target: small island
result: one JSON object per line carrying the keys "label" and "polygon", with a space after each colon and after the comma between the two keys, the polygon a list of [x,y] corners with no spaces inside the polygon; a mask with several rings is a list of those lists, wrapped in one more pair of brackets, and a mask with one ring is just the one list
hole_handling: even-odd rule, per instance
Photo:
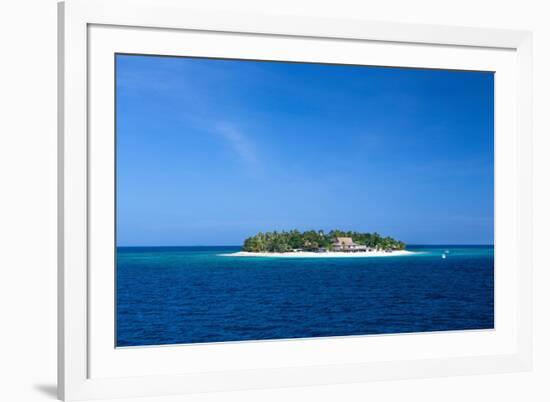
{"label": "small island", "polygon": [[405,243],[390,237],[384,237],[376,233],[365,233],[350,231],[332,230],[328,232],[311,230],[303,232],[296,230],[277,232],[261,232],[245,240],[241,251],[223,255],[243,257],[249,256],[254,257],[364,257],[409,255],[413,252],[405,250]]}

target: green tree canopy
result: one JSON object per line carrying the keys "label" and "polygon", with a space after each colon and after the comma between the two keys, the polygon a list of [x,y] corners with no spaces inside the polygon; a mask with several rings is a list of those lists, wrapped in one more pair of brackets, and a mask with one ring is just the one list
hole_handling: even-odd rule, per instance
{"label": "green tree canopy", "polygon": [[302,232],[295,230],[289,231],[259,233],[245,240],[242,250],[250,252],[287,252],[296,249],[300,249],[308,251],[315,251],[324,248],[330,250],[334,241],[338,237],[351,237],[356,244],[364,245],[370,248],[388,250],[400,250],[404,249],[406,245],[402,242],[391,237],[384,237],[377,233],[364,233],[352,231],[332,230],[328,232],[311,230]]}

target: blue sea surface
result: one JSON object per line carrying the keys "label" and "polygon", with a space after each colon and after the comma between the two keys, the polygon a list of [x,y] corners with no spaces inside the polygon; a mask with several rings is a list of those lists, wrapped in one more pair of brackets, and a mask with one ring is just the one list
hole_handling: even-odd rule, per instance
{"label": "blue sea surface", "polygon": [[295,338],[477,329],[494,328],[494,252],[492,246],[408,246],[408,250],[420,252],[411,256],[356,258],[275,258],[221,256],[220,254],[239,251],[240,247],[121,247],[117,248],[116,301],[117,346],[132,346]]}

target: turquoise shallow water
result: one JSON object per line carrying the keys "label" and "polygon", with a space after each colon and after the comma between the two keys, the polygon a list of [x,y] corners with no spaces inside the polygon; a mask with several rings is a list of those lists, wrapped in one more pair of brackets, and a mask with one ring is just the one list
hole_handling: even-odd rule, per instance
{"label": "turquoise shallow water", "polygon": [[[408,250],[420,252],[413,256],[358,258],[249,258],[220,256],[219,254],[238,251],[240,247],[120,247],[117,252],[117,346],[129,346],[334,336],[494,328],[494,293],[493,246],[409,246]],[[447,258],[441,258],[448,250]]]}

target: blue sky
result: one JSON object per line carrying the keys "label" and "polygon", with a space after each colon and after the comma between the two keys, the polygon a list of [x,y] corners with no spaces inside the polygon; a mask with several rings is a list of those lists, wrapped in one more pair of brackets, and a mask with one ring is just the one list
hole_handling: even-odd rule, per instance
{"label": "blue sky", "polygon": [[122,55],[117,55],[117,245],[241,245],[244,238],[261,231],[300,229],[341,229],[382,233],[412,244],[493,244],[493,73],[268,62]]}

